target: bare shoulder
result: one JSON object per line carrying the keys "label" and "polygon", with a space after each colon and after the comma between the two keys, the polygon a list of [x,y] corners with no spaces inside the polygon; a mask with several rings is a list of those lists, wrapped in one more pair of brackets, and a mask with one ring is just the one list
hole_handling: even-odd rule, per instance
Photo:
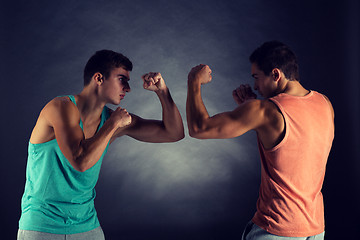
{"label": "bare shoulder", "polygon": [[275,113],[277,110],[276,106],[271,101],[267,100],[252,99],[245,102],[238,107],[234,112],[242,114],[246,113],[247,114],[254,115],[258,118],[264,117],[265,115]]}
{"label": "bare shoulder", "polygon": [[65,97],[57,97],[53,99],[48,103],[46,105],[42,110],[40,114],[40,116],[44,117],[49,120],[59,120],[63,118],[64,117],[76,118],[80,118],[80,115],[78,110],[74,103],[67,97],[63,96]]}
{"label": "bare shoulder", "polygon": [[238,113],[242,114],[245,112],[249,113],[252,112],[257,112],[263,110],[260,108],[264,107],[262,105],[262,100],[256,99],[251,99],[246,101],[237,107],[237,108],[232,112],[236,114]]}
{"label": "bare shoulder", "polygon": [[41,111],[34,129],[34,132],[40,128],[41,132],[42,130],[47,127],[53,128],[55,124],[60,124],[67,121],[69,123],[73,122],[74,124],[79,121],[80,117],[79,111],[75,105],[71,101],[68,97],[56,97],[46,104]]}
{"label": "bare shoulder", "polygon": [[56,97],[46,104],[44,108],[42,109],[35,125],[31,134],[30,142],[35,144],[49,141],[55,138],[54,128],[54,124],[58,124],[61,123],[65,116],[65,115],[72,116],[79,119],[80,117],[75,105],[71,102],[69,98],[65,97]]}
{"label": "bare shoulder", "polygon": [[281,115],[278,110],[275,104],[268,100],[253,99],[245,102],[232,112],[231,115],[234,120],[239,121],[248,126],[252,129],[257,131],[262,128],[267,126],[272,123],[280,117],[281,119]]}
{"label": "bare shoulder", "polygon": [[57,97],[53,99],[45,105],[44,109],[42,110],[54,110],[64,108],[69,108],[76,107],[68,97],[64,96],[60,97]]}

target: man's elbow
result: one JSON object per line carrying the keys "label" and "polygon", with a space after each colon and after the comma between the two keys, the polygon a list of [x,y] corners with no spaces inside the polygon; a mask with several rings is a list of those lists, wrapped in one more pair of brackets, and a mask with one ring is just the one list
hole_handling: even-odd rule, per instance
{"label": "man's elbow", "polygon": [[204,137],[204,130],[199,128],[189,128],[189,136],[193,138],[200,139],[206,139],[206,137]]}
{"label": "man's elbow", "polygon": [[184,131],[178,133],[177,134],[172,136],[169,138],[169,142],[176,142],[181,140],[185,138],[185,136]]}
{"label": "man's elbow", "polygon": [[183,130],[181,133],[181,134],[178,135],[177,141],[179,141],[185,138],[185,134]]}
{"label": "man's elbow", "polygon": [[212,131],[212,129],[209,125],[208,122],[208,118],[203,118],[205,119],[198,119],[198,121],[189,121],[189,118],[188,121],[188,132],[190,137],[198,139],[207,139],[207,136],[210,131]]}
{"label": "man's elbow", "polygon": [[188,131],[190,137],[196,138],[196,131],[192,130],[194,129],[189,128]]}
{"label": "man's elbow", "polygon": [[72,160],[74,161],[69,161],[71,165],[73,168],[74,169],[79,172],[84,172],[89,169],[88,165],[87,167],[86,164],[80,162],[76,159]]}
{"label": "man's elbow", "polygon": [[167,137],[167,142],[176,142],[181,140],[185,138],[184,128],[182,124],[181,126],[174,128],[170,131],[165,129]]}
{"label": "man's elbow", "polygon": [[79,166],[74,170],[77,170],[79,172],[84,172],[90,168],[83,166]]}
{"label": "man's elbow", "polygon": [[76,171],[80,172],[84,172],[90,168],[87,163],[86,158],[86,157],[84,154],[83,148],[79,148],[78,151],[77,151],[74,153],[73,154],[71,161],[69,161],[72,166]]}

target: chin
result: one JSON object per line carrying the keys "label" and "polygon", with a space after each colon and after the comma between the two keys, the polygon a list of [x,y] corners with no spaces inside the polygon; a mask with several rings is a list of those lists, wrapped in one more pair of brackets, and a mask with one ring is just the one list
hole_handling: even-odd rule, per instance
{"label": "chin", "polygon": [[115,105],[119,105],[121,102],[121,100],[115,100],[117,101],[112,101],[111,104]]}

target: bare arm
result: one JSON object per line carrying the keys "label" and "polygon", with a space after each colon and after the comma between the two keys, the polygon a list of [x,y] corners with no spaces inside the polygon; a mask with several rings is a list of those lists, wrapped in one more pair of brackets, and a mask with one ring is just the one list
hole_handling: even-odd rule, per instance
{"label": "bare arm", "polygon": [[68,100],[66,100],[59,98],[61,99],[55,99],[48,104],[42,111],[42,116],[48,124],[49,126],[53,128],[55,136],[61,151],[73,167],[78,171],[85,171],[95,165],[100,158],[113,134],[117,129],[130,123],[131,119],[130,115],[123,109],[117,109],[111,117],[106,121],[101,129],[92,138],[85,139],[82,129],[79,125],[80,115],[75,105]]}
{"label": "bare arm", "polygon": [[240,106],[233,111],[220,113],[211,117],[210,117],[202,100],[201,93],[201,85],[210,82],[212,78],[211,75],[211,71],[209,67],[205,65],[200,65],[193,68],[189,74],[188,81],[188,94],[186,107],[188,127],[190,136],[201,139],[218,138],[230,138],[239,136],[252,129],[256,130],[262,127],[266,121],[266,108],[263,101],[258,100],[244,101],[240,100],[238,95],[234,92],[234,98]]}
{"label": "bare arm", "polygon": [[181,116],[176,105],[173,100],[169,91],[160,73],[148,73],[143,76],[144,88],[148,90],[153,91],[157,94],[162,106],[162,120],[152,120],[144,119],[132,114],[132,123],[128,127],[120,129],[116,132],[113,139],[123,135],[127,135],[141,141],[148,142],[173,142],[181,140],[184,136],[184,129]]}

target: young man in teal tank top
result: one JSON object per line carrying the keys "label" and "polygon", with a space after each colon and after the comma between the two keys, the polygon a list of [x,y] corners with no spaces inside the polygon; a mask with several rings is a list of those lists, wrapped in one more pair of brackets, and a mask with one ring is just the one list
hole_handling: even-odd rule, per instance
{"label": "young man in teal tank top", "polygon": [[209,83],[212,79],[210,67],[202,64],[192,68],[188,76],[188,92],[186,109],[189,132],[190,136],[201,139],[222,138],[232,138],[237,137],[251,130],[256,131],[257,135],[262,167],[260,192],[255,215],[244,231],[242,240],[269,240],[284,239],[303,240],[308,239],[319,240],[324,238],[324,216],[321,189],[325,172],[325,167],[334,136],[334,113],[330,102],[324,95],[305,89],[299,82],[298,66],[295,54],[283,43],[276,41],[263,43],[250,57],[251,67],[251,75],[255,80],[254,87],[265,99],[259,100],[249,85],[242,85],[233,91],[233,98],[239,106],[234,110],[209,116],[201,96],[201,85]]}
{"label": "young man in teal tank top", "polygon": [[160,73],[149,72],[143,76],[143,85],[144,89],[155,92],[160,100],[163,111],[163,119],[158,121],[144,119],[119,107],[114,112],[104,105],[109,104],[119,105],[121,101],[130,90],[129,82],[132,63],[128,58],[119,53],[108,50],[102,50],[95,53],[88,61],[84,70],[84,88],[80,94],[53,98],[42,110],[30,137],[25,189],[22,201],[22,214],[19,223],[18,239],[66,239],[69,235],[73,239],[104,239],[94,206],[95,188],[102,160],[109,146],[116,138],[127,135],[140,141],[157,143],[178,141],[184,138],[184,130],[181,116]]}

